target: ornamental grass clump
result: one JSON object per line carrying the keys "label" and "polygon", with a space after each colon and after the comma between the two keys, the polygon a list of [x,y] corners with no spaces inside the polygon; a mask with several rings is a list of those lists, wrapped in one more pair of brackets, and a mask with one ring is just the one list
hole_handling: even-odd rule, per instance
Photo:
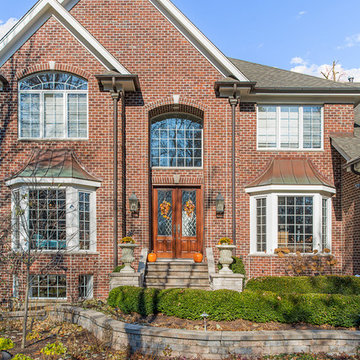
{"label": "ornamental grass clump", "polygon": [[0,337],[0,351],[4,351],[9,350],[13,348],[14,348],[14,344],[12,340],[7,338]]}

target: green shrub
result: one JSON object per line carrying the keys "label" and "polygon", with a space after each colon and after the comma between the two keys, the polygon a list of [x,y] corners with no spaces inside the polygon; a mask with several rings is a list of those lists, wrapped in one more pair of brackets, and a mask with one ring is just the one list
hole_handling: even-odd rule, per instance
{"label": "green shrub", "polygon": [[249,280],[246,285],[246,289],[251,290],[271,291],[279,293],[292,293],[305,294],[310,293],[331,294],[354,295],[360,295],[360,278],[352,276],[314,276],[308,277],[304,276],[298,277],[282,276],[284,277],[262,277]]}
{"label": "green shrub", "polygon": [[13,360],[33,360],[32,358],[27,356],[23,354],[19,354],[15,355],[12,359]]}
{"label": "green shrub", "polygon": [[122,265],[120,265],[114,268],[113,273],[117,273],[121,271],[125,266],[124,264]]}
{"label": "green shrub", "polygon": [[360,303],[360,296],[352,296],[321,294],[286,294],[280,295],[275,293],[262,291],[251,291],[247,290],[241,293],[228,290],[210,291],[191,289],[172,289],[164,290],[135,288],[131,287],[119,287],[111,291],[108,300],[108,304],[121,310],[126,313],[138,313],[144,316],[160,313],[185,319],[196,320],[202,319],[201,314],[205,311],[209,316],[209,320],[220,321],[230,321],[238,319],[248,320],[261,323],[273,321],[285,323],[296,323],[303,322],[316,325],[327,324],[335,326],[350,327],[359,325]]}
{"label": "green shrub", "polygon": [[9,350],[13,348],[14,346],[14,344],[12,340],[7,338],[4,338],[0,337],[0,351],[5,350]]}
{"label": "green shrub", "polygon": [[[233,273],[246,275],[245,267],[241,258],[236,257],[232,257],[233,259],[233,263],[229,265],[229,267],[233,272]],[[218,269],[220,270],[222,269],[222,265],[220,264],[218,264]]]}
{"label": "green shrub", "polygon": [[67,348],[65,347],[63,343],[57,341],[57,342],[49,344],[48,344],[43,348],[42,348],[40,352],[45,355],[48,356],[56,356],[65,354],[67,352]]}

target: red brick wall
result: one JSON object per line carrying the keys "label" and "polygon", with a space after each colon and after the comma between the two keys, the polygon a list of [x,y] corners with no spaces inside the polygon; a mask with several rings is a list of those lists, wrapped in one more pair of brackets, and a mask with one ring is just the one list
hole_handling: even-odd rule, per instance
{"label": "red brick wall", "polygon": [[[213,245],[222,236],[231,236],[231,111],[227,100],[214,98],[214,82],[222,78],[219,72],[146,0],[81,0],[70,12],[83,25],[131,72],[140,75],[141,93],[129,95],[126,100],[126,199],[135,191],[141,203],[140,217],[131,217],[127,207],[127,231],[133,230],[135,239],[142,246],[149,247],[150,238],[149,221],[149,112],[161,106],[174,104],[172,95],[180,95],[180,105],[204,111],[204,162],[202,170],[153,170],[152,184],[173,184],[174,174],[181,174],[181,183],[202,185],[204,192],[204,243],[206,247]],[[108,290],[108,276],[113,267],[112,234],[113,230],[112,215],[112,101],[109,94],[99,92],[98,84],[94,76],[105,70],[99,62],[55,19],[51,18],[21,48],[1,69],[10,82],[11,93],[0,93],[0,119],[2,126],[0,137],[0,179],[4,179],[19,168],[28,158],[33,147],[72,148],[88,170],[104,179],[102,185],[97,191],[97,254],[66,257],[69,297],[77,298],[77,280],[79,274],[93,273],[95,282],[94,297],[106,297]],[[87,78],[89,82],[89,141],[18,141],[17,136],[17,77],[48,68],[48,61],[56,61],[56,69],[71,71]],[[271,157],[281,153],[256,151],[256,113],[254,104],[242,104],[237,113],[236,141],[237,145],[237,254],[244,256],[247,271],[250,276],[281,273],[282,269],[278,259],[267,257],[249,257],[249,196],[244,191],[244,186],[261,172]],[[329,137],[330,132],[353,132],[353,111],[351,105],[325,105],[325,150],[320,152],[281,152],[283,156],[309,156],[320,172],[336,183],[339,179],[334,174]],[[333,247],[338,258],[344,257],[342,247],[341,219],[334,215],[336,211],[341,213],[340,202],[333,201]],[[226,210],[223,218],[216,218],[215,199],[219,191],[226,199]],[[9,212],[9,191],[4,185],[0,190],[1,213]],[[0,269],[2,275],[10,285],[10,276]],[[42,264],[37,264],[32,270],[35,274]],[[3,286],[1,296],[7,295],[7,289]],[[119,205],[123,201],[120,192]],[[120,175],[119,186],[123,183]]]}

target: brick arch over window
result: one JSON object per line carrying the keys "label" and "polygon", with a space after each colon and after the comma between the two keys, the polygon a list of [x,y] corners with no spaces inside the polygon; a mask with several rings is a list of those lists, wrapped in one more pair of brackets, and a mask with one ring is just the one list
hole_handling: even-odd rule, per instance
{"label": "brick arch over window", "polygon": [[57,63],[56,62],[54,66],[52,66],[51,67],[49,63],[43,63],[45,64],[40,64],[27,68],[20,70],[16,73],[16,76],[17,80],[21,80],[21,79],[30,75],[34,73],[50,71],[57,71],[69,73],[79,76],[87,80],[91,77],[91,74],[79,68],[72,65],[67,64]]}
{"label": "brick arch over window", "polygon": [[188,114],[193,115],[200,118],[204,120],[204,117],[206,112],[206,108],[202,104],[192,100],[187,99],[183,97],[180,97],[178,103],[174,103],[174,97],[170,96],[165,98],[151,103],[146,106],[147,112],[148,110],[148,115],[150,120],[155,117],[167,113],[172,113],[176,112]]}

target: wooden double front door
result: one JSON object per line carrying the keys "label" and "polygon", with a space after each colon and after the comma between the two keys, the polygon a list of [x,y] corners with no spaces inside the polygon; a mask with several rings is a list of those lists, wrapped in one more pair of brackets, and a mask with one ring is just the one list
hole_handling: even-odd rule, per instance
{"label": "wooden double front door", "polygon": [[153,232],[154,250],[159,258],[192,258],[194,253],[202,251],[202,194],[201,189],[197,188],[173,187],[175,188],[153,188]]}

